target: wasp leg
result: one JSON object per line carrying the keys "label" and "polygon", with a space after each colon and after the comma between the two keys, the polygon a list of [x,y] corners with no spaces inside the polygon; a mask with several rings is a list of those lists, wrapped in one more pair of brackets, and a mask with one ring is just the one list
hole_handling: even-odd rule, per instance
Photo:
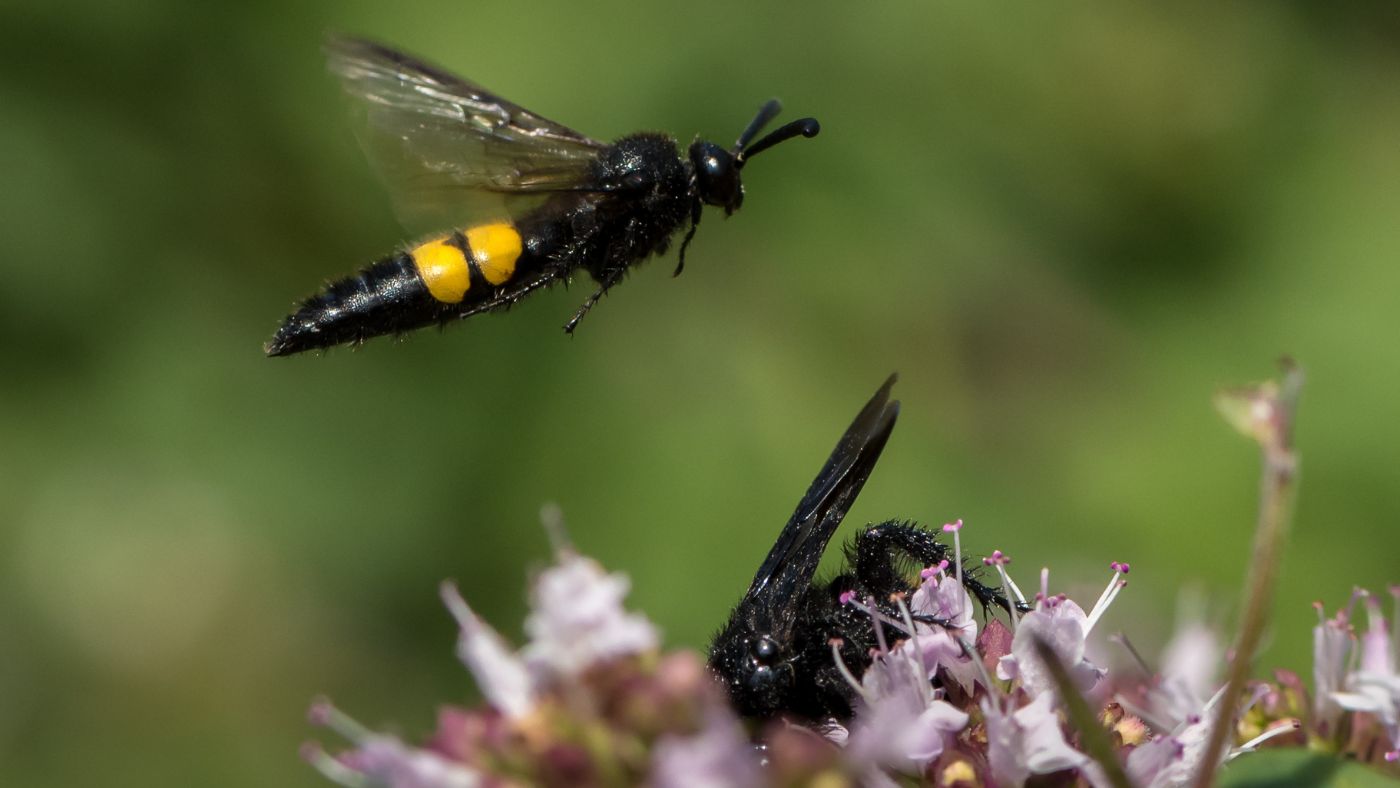
{"label": "wasp leg", "polygon": [[622,279],[626,268],[618,268],[605,274],[596,291],[586,299],[571,319],[565,324],[564,329],[566,333],[571,335],[584,317],[608,290]]}
{"label": "wasp leg", "polygon": [[[939,541],[936,534],[910,523],[890,521],[870,527],[858,534],[850,549],[850,557],[857,574],[866,585],[872,588],[892,590],[906,585],[896,564],[895,553],[902,553],[922,566],[933,566],[945,560],[953,560],[951,547]],[[971,569],[964,568],[962,581],[964,588],[985,607],[996,606],[1009,610],[1009,602],[1002,593],[982,583]]]}
{"label": "wasp leg", "polygon": [[693,206],[690,227],[684,238],[680,247],[678,258],[678,263],[673,273],[673,278],[679,276],[682,272],[684,267],[686,250],[694,237],[701,219],[703,203],[697,200]]}

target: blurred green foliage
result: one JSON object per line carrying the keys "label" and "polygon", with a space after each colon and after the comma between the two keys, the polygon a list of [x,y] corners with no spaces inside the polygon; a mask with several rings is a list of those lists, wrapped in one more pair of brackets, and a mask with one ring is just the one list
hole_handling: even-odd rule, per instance
{"label": "blurred green foliage", "polygon": [[[1252,447],[1219,422],[1208,401],[1215,387],[1268,375],[1275,355],[1292,352],[1310,373],[1299,424],[1303,490],[1264,667],[1309,668],[1311,603],[1396,581],[1400,252],[1400,15],[1390,3],[971,6],[947,3],[696,4],[456,2],[21,3],[0,7],[0,261],[0,769],[7,785],[319,785],[295,754],[308,698],[325,691],[367,722],[422,733],[434,702],[471,697],[434,589],[445,576],[506,632],[518,634],[526,569],[547,555],[538,506],[559,501],[581,548],[634,580],[633,600],[678,644],[701,647],[726,613],[848,419],[891,369],[901,372],[902,423],[846,527],[890,517],[965,521],[968,549],[1011,553],[1024,587],[1048,564],[1054,588],[1093,596],[1113,559],[1133,562],[1132,586],[1103,626],[1126,631],[1149,654],[1168,636],[1183,589],[1200,589],[1212,621],[1232,620],[1248,555],[1258,465]],[[648,127],[729,140],[769,95],[823,122],[822,136],[774,151],[745,173],[750,198],[731,222],[708,217],[681,279],[655,261],[614,291],[570,341],[560,330],[587,286],[540,295],[509,314],[329,355],[264,360],[259,347],[298,297],[405,242],[357,149],[318,50],[326,29],[371,35],[419,53],[600,139]]]}
{"label": "blurred green foliage", "polygon": [[1384,788],[1395,785],[1394,780],[1383,776],[1369,767],[1332,756],[1300,749],[1278,750],[1266,750],[1235,760],[1221,773],[1220,788]]}

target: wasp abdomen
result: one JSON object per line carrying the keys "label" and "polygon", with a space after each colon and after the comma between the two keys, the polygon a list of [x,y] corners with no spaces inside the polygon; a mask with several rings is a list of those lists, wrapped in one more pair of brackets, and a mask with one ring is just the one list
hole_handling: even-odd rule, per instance
{"label": "wasp abdomen", "polygon": [[524,245],[520,232],[512,224],[501,222],[480,225],[433,239],[379,261],[346,278],[334,282],[304,302],[284,323],[264,350],[271,357],[347,343],[358,343],[375,336],[400,333],[449,319],[461,308],[484,301],[516,275]]}
{"label": "wasp abdomen", "polygon": [[409,307],[432,299],[409,253],[399,253],[375,263],[350,276],[331,283],[319,293],[309,298],[285,321],[264,349],[269,356],[286,355],[342,343],[360,342],[370,337],[401,330],[409,313],[420,311]]}

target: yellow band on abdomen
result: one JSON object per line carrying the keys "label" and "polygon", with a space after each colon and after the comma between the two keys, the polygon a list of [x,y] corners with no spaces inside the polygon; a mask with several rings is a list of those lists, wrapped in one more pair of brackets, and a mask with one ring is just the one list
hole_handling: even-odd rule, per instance
{"label": "yellow band on abdomen", "polygon": [[506,223],[493,223],[470,228],[464,234],[473,259],[482,275],[491,285],[499,285],[509,280],[515,271],[516,263],[522,252],[522,241],[520,233],[511,225]]}
{"label": "yellow band on abdomen", "polygon": [[433,298],[444,303],[460,303],[470,287],[470,273],[467,259],[462,250],[448,242],[449,236],[429,241],[415,248],[410,252],[418,272]]}

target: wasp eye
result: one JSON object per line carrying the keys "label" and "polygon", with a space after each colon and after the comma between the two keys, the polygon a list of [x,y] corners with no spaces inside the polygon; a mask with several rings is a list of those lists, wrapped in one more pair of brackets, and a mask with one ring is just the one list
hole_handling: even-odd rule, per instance
{"label": "wasp eye", "polygon": [[717,178],[725,175],[729,167],[729,160],[722,161],[715,155],[707,155],[700,162],[701,169],[705,176],[712,178]]}
{"label": "wasp eye", "polygon": [[779,654],[779,647],[775,640],[767,636],[763,636],[752,645],[752,653],[755,660],[761,663],[766,664],[772,662]]}
{"label": "wasp eye", "polygon": [[794,673],[791,665],[758,665],[749,672],[747,678],[747,684],[750,690],[765,695],[770,695],[791,687],[794,682]]}
{"label": "wasp eye", "polygon": [[761,690],[771,687],[775,682],[776,676],[773,668],[763,665],[754,669],[750,674],[748,679],[748,683],[750,687],[756,690]]}
{"label": "wasp eye", "polygon": [[742,201],[742,190],[737,163],[732,153],[721,148],[713,143],[697,140],[691,147],[690,154],[701,199],[708,204],[723,207],[732,212]]}

